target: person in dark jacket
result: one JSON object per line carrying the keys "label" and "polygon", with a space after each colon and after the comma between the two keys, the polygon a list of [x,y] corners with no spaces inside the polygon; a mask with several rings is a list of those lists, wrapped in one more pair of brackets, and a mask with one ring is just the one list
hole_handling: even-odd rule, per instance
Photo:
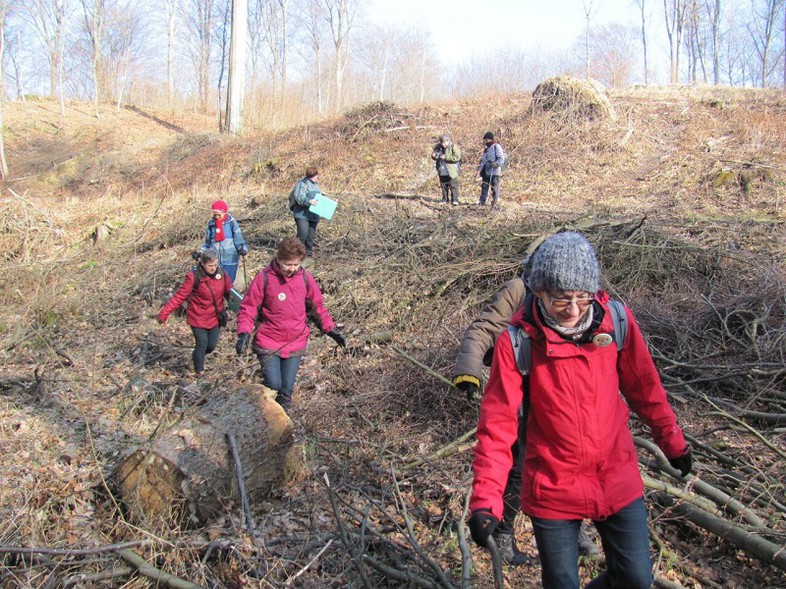
{"label": "person in dark jacket", "polygon": [[238,332],[236,351],[240,355],[248,344],[257,320],[259,324],[253,344],[253,349],[260,361],[263,375],[263,385],[277,393],[276,400],[287,412],[291,405],[294,385],[301,360],[306,351],[310,330],[308,319],[314,320],[322,332],[333,339],[339,345],[345,348],[346,342],[324,304],[322,293],[312,275],[301,266],[306,256],[305,246],[297,238],[287,237],[279,243],[276,257],[252,281],[241,303],[237,316]]}
{"label": "person in dark jacket", "polygon": [[453,205],[459,205],[459,169],[461,157],[461,152],[458,146],[452,142],[450,135],[445,134],[440,137],[440,141],[434,147],[431,154],[431,159],[434,160],[439,179],[442,197],[442,201],[446,203],[450,202]]}
{"label": "person in dark jacket", "polygon": [[158,321],[163,324],[175,310],[188,300],[186,319],[196,341],[192,356],[194,368],[197,377],[203,377],[205,373],[205,355],[214,351],[218,343],[221,329],[219,319],[224,309],[224,300],[233,287],[232,279],[219,267],[218,254],[215,249],[209,248],[201,252],[197,268],[188,272],[180,287],[161,309],[157,316]]}
{"label": "person in dark jacket", "polygon": [[[453,372],[453,384],[467,394],[467,398],[472,402],[480,396],[483,365],[490,365],[496,339],[507,327],[512,317],[522,304],[527,293],[526,280],[530,257],[524,261],[524,271],[521,276],[505,282],[500,290],[492,297],[465,331],[460,343],[460,350],[455,362]],[[504,508],[500,523],[493,534],[504,562],[514,566],[529,563],[531,559],[517,547],[514,535],[514,524],[521,505],[520,501],[526,430],[521,423],[521,434],[515,441],[511,449],[513,461],[504,492]],[[589,556],[599,555],[598,549],[589,537],[585,525],[581,526],[578,540],[580,553]]]}
{"label": "person in dark jacket", "polygon": [[620,352],[613,343],[614,326],[606,292],[600,289],[600,269],[594,249],[584,237],[574,231],[553,235],[534,252],[528,284],[532,292],[510,322],[525,332],[531,342],[531,364],[527,389],[514,357],[510,333],[506,330],[497,338],[489,380],[481,403],[473,468],[474,473],[469,525],[473,539],[483,547],[498,526],[504,509],[503,493],[513,461],[511,449],[519,434],[519,407],[527,406],[525,463],[521,496],[522,509],[532,520],[541,566],[542,585],[550,589],[575,589],[579,588],[577,540],[582,519],[592,519],[600,535],[606,559],[606,568],[586,587],[649,588],[652,583],[647,518],[635,447],[628,423],[631,408],[650,428],[655,441],[682,478],[688,475],[692,466],[691,454],[635,318],[626,307],[628,333]]}
{"label": "person in dark jacket", "polygon": [[248,252],[248,247],[237,221],[228,211],[228,204],[222,200],[217,200],[211,205],[212,215],[207,225],[205,243],[194,255],[196,260],[203,249],[212,248],[218,252],[219,265],[234,283],[236,278],[239,259],[239,256],[246,256]]}
{"label": "person in dark jacket", "polygon": [[322,194],[318,181],[319,170],[314,165],[306,169],[305,176],[296,183],[290,194],[290,209],[293,213],[297,232],[296,237],[304,244],[307,257],[313,255],[314,243],[317,227],[320,217],[308,208],[312,205],[316,205],[318,196]]}
{"label": "person in dark jacket", "polygon": [[502,167],[505,160],[505,155],[502,146],[496,140],[493,132],[489,131],[484,134],[483,139],[484,148],[482,154],[478,167],[478,174],[481,180],[481,193],[478,202],[479,205],[485,205],[490,192],[491,195],[491,204],[492,208],[499,205],[501,193],[500,183],[502,171]]}

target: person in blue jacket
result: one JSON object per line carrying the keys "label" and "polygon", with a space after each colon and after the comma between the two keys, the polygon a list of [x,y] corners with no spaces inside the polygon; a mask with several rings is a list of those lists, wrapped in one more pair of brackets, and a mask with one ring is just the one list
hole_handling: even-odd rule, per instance
{"label": "person in blue jacket", "polygon": [[217,200],[211,205],[212,216],[207,225],[204,245],[194,254],[196,260],[202,251],[211,247],[219,253],[219,264],[234,284],[237,272],[239,256],[246,256],[248,252],[248,247],[237,221],[228,211],[228,204],[222,200]]}
{"label": "person in blue jacket", "polygon": [[305,176],[296,183],[289,196],[289,205],[295,220],[297,231],[296,236],[305,246],[307,256],[313,256],[314,240],[320,216],[308,209],[317,203],[316,197],[322,193],[317,180],[319,172],[317,167],[311,166],[306,169]]}

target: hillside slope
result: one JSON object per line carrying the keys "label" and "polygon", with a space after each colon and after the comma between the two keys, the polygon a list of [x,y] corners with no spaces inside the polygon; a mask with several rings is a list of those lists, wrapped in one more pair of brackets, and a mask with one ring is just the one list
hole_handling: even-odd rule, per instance
{"label": "hillside slope", "polygon": [[[2,195],[3,284],[1,298],[0,456],[0,545],[78,549],[144,539],[135,549],[166,572],[204,586],[339,587],[461,586],[461,558],[456,531],[470,481],[468,443],[438,457],[437,452],[474,428],[478,408],[446,383],[463,329],[502,281],[518,274],[525,249],[540,235],[568,226],[584,230],[600,252],[608,287],[631,306],[642,324],[678,414],[696,449],[699,478],[740,501],[763,521],[760,537],[781,548],[786,538],[783,489],[786,313],[784,180],[786,176],[786,104],[781,93],[687,89],[642,89],[611,96],[618,119],[594,122],[529,111],[529,96],[501,96],[413,109],[376,103],[319,124],[251,138],[214,134],[210,119],[105,108],[96,119],[88,105],[68,105],[64,116],[49,102],[4,105],[5,139],[12,175]],[[285,203],[291,185],[311,163],[320,166],[322,187],[340,202],[336,218],[319,226],[317,256],[308,262],[350,343],[345,353],[315,334],[300,374],[292,414],[304,450],[301,476],[255,509],[257,530],[244,531],[238,505],[207,530],[141,529],[126,522],[113,501],[106,476],[135,442],[168,425],[204,395],[260,380],[256,360],[235,356],[231,327],[208,362],[208,378],[195,383],[189,368],[192,336],[183,321],[158,325],[152,317],[191,266],[190,252],[200,243],[212,200],[227,199],[252,247],[244,273],[249,280],[270,258],[278,239],[295,231]],[[782,588],[784,572],[764,556],[687,520],[668,492],[647,487],[661,586]],[[67,558],[55,553],[29,561],[0,550],[2,586],[44,586],[53,578],[109,570],[110,564],[90,552]],[[493,212],[473,205],[480,188],[471,178],[483,132],[493,129],[510,153],[511,167],[503,182],[503,209]],[[465,152],[461,207],[441,206],[429,149],[445,130]],[[488,558],[473,546],[473,585],[491,586]],[[513,587],[538,587],[537,566],[505,571]],[[650,455],[641,450],[643,471],[654,480],[681,486],[649,463]],[[534,552],[528,521],[520,518],[519,542]],[[120,586],[130,573],[119,574],[91,586]],[[585,562],[582,579],[590,579],[598,564]],[[363,565],[352,564],[358,550],[367,554]],[[740,522],[744,516],[725,514],[722,521]],[[633,422],[637,434],[648,437],[645,426]],[[147,584],[134,576],[125,587]],[[397,580],[390,568],[411,576]]]}

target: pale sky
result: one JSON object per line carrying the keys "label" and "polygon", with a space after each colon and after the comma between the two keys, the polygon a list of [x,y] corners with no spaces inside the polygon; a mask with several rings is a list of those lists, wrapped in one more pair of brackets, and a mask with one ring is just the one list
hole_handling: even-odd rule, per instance
{"label": "pale sky", "polygon": [[[365,5],[365,14],[372,23],[382,25],[386,23],[419,26],[431,31],[433,42],[443,57],[450,56],[451,65],[463,62],[472,56],[492,53],[497,49],[510,46],[524,49],[539,47],[553,49],[568,48],[582,35],[585,28],[584,1],[576,0],[444,0],[437,2],[426,0],[373,0]],[[640,12],[635,0],[592,0],[593,14],[591,25],[616,22],[640,26]],[[655,9],[654,26],[663,28],[662,14],[657,11],[656,3],[650,0],[649,4]]]}

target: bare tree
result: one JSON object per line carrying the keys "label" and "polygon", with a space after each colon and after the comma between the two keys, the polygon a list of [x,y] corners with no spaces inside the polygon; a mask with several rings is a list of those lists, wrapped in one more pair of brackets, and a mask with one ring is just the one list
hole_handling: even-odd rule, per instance
{"label": "bare tree", "polygon": [[167,38],[167,105],[170,110],[174,105],[175,86],[174,75],[174,66],[175,52],[178,35],[183,22],[184,14],[184,0],[163,0],[164,4],[166,26]]}
{"label": "bare tree", "polygon": [[215,11],[215,0],[190,0],[190,4],[186,19],[190,35],[192,54],[194,62],[197,93],[202,110],[207,111],[210,100],[210,71]]}
{"label": "bare tree", "polygon": [[87,35],[90,49],[94,88],[94,105],[96,117],[99,113],[98,104],[105,94],[105,80],[103,74],[103,46],[106,23],[106,0],[80,0],[83,9],[84,29]]}
{"label": "bare tree", "polygon": [[675,84],[679,83],[679,72],[680,56],[683,39],[685,19],[685,0],[663,0],[666,29],[669,43],[670,65],[670,83]]}
{"label": "bare tree", "polygon": [[590,50],[593,67],[593,76],[607,86],[614,87],[619,87],[629,84],[634,67],[634,62],[637,58],[637,33],[634,27],[617,23],[609,23],[596,28],[590,36]]}
{"label": "bare tree", "polygon": [[321,0],[305,0],[300,17],[300,27],[305,34],[306,38],[306,43],[311,53],[309,61],[313,58],[313,63],[316,69],[316,92],[317,112],[322,115],[325,110],[325,103],[323,95],[322,48],[324,36],[321,25],[326,21],[325,8]]}
{"label": "bare tree", "polygon": [[720,43],[722,10],[722,0],[704,0],[705,8],[707,12],[710,29],[712,68],[712,76],[714,86],[720,83]]}
{"label": "bare tree", "polygon": [[[2,60],[0,58],[0,179],[5,180],[8,178],[9,172],[4,149],[4,144],[2,130],[3,126],[2,122],[3,108],[3,102],[5,94],[3,81],[4,75]],[[9,10],[9,0],[3,0],[0,3],[0,56],[4,55],[5,45],[5,28],[6,16]]]}
{"label": "bare tree", "polygon": [[761,87],[766,87],[772,66],[770,60],[773,42],[776,29],[776,22],[780,11],[784,5],[784,0],[752,0],[753,12],[752,20],[748,25],[748,30],[754,44],[759,63],[759,74]]}
{"label": "bare tree", "polygon": [[334,110],[340,110],[343,98],[343,84],[344,72],[347,64],[349,51],[349,35],[352,28],[358,7],[358,0],[323,0],[326,11],[326,18],[330,26],[335,52],[335,95]]}
{"label": "bare tree", "polygon": [[646,0],[634,0],[639,9],[641,21],[640,30],[642,47],[644,82],[645,85],[649,84],[649,75],[648,52],[646,28],[647,22],[647,16],[645,8],[646,6]]}
{"label": "bare tree", "polygon": [[590,30],[591,20],[597,11],[597,8],[594,4],[596,0],[582,0],[585,22],[585,32],[584,37],[585,41],[584,45],[585,51],[585,76],[588,80],[591,76],[590,42]]}
{"label": "bare tree", "polygon": [[230,62],[230,69],[227,100],[226,129],[232,133],[239,133],[242,129],[243,120],[242,116],[245,85],[245,54],[248,23],[248,0],[232,0],[232,7]]}
{"label": "bare tree", "polygon": [[62,102],[62,71],[63,47],[68,4],[67,0],[30,0],[29,4],[22,4],[39,38],[46,48],[50,72],[50,96],[54,97],[59,94]]}
{"label": "bare tree", "polygon": [[699,77],[698,70],[701,69],[701,75],[702,81],[706,83],[708,80],[706,64],[706,47],[704,38],[705,28],[705,19],[706,15],[701,9],[698,0],[686,0],[686,26],[685,26],[687,41],[684,46],[689,60],[689,72],[690,82],[694,83],[699,81]]}

